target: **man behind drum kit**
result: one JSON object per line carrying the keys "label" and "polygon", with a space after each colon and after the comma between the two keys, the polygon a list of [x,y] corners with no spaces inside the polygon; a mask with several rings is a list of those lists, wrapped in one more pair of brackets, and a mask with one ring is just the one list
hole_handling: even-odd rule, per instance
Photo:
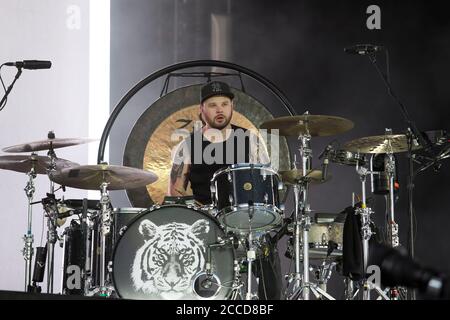
{"label": "man behind drum kit", "polygon": [[[170,178],[168,194],[172,196],[188,196],[188,185],[190,184],[195,201],[203,205],[208,205],[212,203],[210,183],[214,173],[233,164],[242,163],[258,163],[269,164],[269,158],[264,143],[253,133],[248,130],[231,124],[234,106],[234,96],[227,83],[216,81],[205,84],[201,89],[200,115],[203,125],[199,131],[194,128],[194,132],[177,146],[174,153]],[[263,256],[257,264],[256,274],[259,278],[258,299],[281,299],[281,277],[280,262],[276,246],[268,239],[269,246],[263,250]],[[241,139],[242,135],[246,136],[243,144]]]}

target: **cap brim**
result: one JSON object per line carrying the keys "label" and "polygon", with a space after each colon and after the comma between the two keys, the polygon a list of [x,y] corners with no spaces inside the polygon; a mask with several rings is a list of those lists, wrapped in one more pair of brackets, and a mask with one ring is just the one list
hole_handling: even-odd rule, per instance
{"label": "cap brim", "polygon": [[234,94],[232,93],[212,93],[202,98],[201,103],[202,103],[206,100],[214,96],[224,96],[230,98],[231,100],[234,99]]}

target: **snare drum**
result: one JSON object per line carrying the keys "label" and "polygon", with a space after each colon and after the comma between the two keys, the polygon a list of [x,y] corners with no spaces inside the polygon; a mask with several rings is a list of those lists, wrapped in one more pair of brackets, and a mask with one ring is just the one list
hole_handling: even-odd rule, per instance
{"label": "snare drum", "polygon": [[190,299],[225,299],[231,291],[234,275],[234,252],[231,246],[211,247],[211,275],[209,279],[205,272],[209,245],[216,244],[219,238],[225,239],[225,233],[216,220],[212,217],[196,208],[179,205],[169,205],[165,206],[155,206],[145,211],[124,228],[115,248],[112,268],[114,286],[120,297],[128,299],[167,299],[171,300]]}
{"label": "snare drum", "polygon": [[[310,260],[319,259],[319,260],[327,258],[332,259],[336,259],[342,256],[343,232],[344,227],[344,223],[333,222],[331,223],[316,223],[311,225],[309,232],[309,246]],[[334,246],[334,248],[330,248],[330,244]],[[328,252],[330,252],[330,256],[328,256]]]}
{"label": "snare drum", "polygon": [[280,209],[279,192],[283,187],[278,174],[270,167],[258,164],[235,164],[216,172],[213,176],[211,183],[212,201],[218,212],[217,215],[218,220],[225,226],[227,230],[236,233],[246,234],[250,232],[267,232],[279,227],[282,221],[282,210]]}
{"label": "snare drum", "polygon": [[[309,260],[322,260],[326,259],[331,260],[336,260],[342,258],[343,248],[343,239],[344,223],[334,221],[332,222],[315,222],[310,225],[308,237],[309,247]],[[288,247],[288,256],[292,258],[294,255],[294,244],[292,240]],[[293,234],[294,230],[294,225],[292,224],[288,226],[288,232]],[[302,261],[303,257],[301,254],[300,258]],[[330,245],[335,246],[330,249]]]}

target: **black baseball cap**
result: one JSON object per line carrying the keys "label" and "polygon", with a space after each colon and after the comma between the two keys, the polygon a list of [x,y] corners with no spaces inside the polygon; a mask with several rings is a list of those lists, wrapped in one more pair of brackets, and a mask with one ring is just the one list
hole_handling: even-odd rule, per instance
{"label": "black baseball cap", "polygon": [[224,96],[228,97],[233,100],[234,96],[234,95],[231,91],[229,85],[223,82],[217,81],[213,81],[204,85],[201,89],[201,103],[202,103],[207,99],[214,96]]}

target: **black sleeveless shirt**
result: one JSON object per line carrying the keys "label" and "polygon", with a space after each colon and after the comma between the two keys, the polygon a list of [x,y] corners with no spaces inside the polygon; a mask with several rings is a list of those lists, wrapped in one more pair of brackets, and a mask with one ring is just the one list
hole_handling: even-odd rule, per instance
{"label": "black sleeveless shirt", "polygon": [[[248,163],[250,158],[250,141],[247,130],[237,126],[231,125],[233,131],[227,140],[219,143],[213,143],[203,137],[202,131],[197,131],[191,134],[186,140],[190,153],[191,165],[188,177],[193,193],[194,199],[203,204],[211,204],[211,199],[210,182],[215,172],[232,164],[241,163]],[[238,138],[239,134],[247,133],[245,136],[244,145],[242,145],[242,140]],[[201,149],[197,147],[197,153],[194,152],[196,143],[200,142],[201,138]],[[213,159],[207,159],[206,155],[210,155]],[[204,152],[207,147],[208,149],[207,153]],[[224,151],[220,155],[220,150]],[[217,156],[215,151],[218,151]]]}

